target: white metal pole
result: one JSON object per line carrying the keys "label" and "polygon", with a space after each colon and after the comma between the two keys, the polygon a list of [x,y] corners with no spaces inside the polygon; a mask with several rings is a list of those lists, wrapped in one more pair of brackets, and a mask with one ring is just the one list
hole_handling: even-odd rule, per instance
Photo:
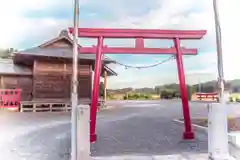
{"label": "white metal pole", "polygon": [[218,85],[219,97],[220,103],[214,104],[211,105],[212,109],[210,110],[212,111],[209,118],[211,124],[212,130],[211,128],[212,134],[210,134],[210,141],[209,145],[211,153],[209,155],[211,159],[218,160],[232,159],[234,158],[230,157],[228,143],[228,132],[227,113],[227,109],[226,111],[227,105],[226,100],[228,99],[227,96],[228,96],[224,90],[224,81],[223,60],[222,49],[221,30],[219,17],[218,6],[218,0],[213,0],[213,6],[215,19],[216,39],[217,50],[218,66]]}
{"label": "white metal pole", "polygon": [[217,52],[218,66],[218,78],[219,96],[220,102],[223,97],[224,91],[224,79],[223,62],[222,47],[222,43],[221,30],[219,17],[218,4],[218,0],[213,0],[214,15],[215,19],[215,23],[216,37]]}
{"label": "white metal pole", "polygon": [[72,77],[72,88],[71,101],[72,105],[71,118],[71,160],[77,160],[77,118],[78,112],[77,114],[78,108],[78,76],[77,78],[78,72],[78,33],[79,15],[79,0],[74,0],[74,23],[73,42],[73,62],[72,66],[73,70]]}

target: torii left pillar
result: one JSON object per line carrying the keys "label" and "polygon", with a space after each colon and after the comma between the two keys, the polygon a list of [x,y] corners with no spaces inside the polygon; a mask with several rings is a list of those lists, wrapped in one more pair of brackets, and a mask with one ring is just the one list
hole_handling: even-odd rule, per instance
{"label": "torii left pillar", "polygon": [[180,40],[179,38],[175,38],[174,40],[174,44],[177,52],[176,57],[177,66],[178,72],[179,83],[181,95],[183,116],[184,118],[185,131],[183,134],[183,138],[186,139],[194,139],[194,133],[192,130],[191,120],[190,115],[190,110],[188,100],[188,92],[186,86],[184,70],[183,62],[183,58],[182,53],[180,47]]}
{"label": "torii left pillar", "polygon": [[97,138],[96,131],[96,120],[97,108],[99,93],[99,88],[101,72],[102,62],[103,54],[102,50],[103,44],[103,37],[99,37],[98,40],[97,50],[96,57],[95,67],[94,78],[94,82],[92,96],[92,102],[90,116],[90,120],[92,121],[90,127],[90,142],[95,142]]}

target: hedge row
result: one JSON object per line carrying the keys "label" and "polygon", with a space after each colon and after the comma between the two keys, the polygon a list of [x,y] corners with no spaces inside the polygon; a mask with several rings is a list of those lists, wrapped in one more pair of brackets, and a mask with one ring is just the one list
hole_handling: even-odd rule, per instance
{"label": "hedge row", "polygon": [[125,100],[136,100],[143,99],[147,100],[152,98],[152,96],[148,94],[142,94],[134,93],[132,94],[125,94],[123,98]]}
{"label": "hedge row", "polygon": [[231,102],[240,102],[240,97],[230,97],[229,100]]}

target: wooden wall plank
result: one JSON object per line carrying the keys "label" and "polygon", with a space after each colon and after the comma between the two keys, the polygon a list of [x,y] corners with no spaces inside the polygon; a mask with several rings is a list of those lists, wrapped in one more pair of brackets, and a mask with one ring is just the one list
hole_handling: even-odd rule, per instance
{"label": "wooden wall plank", "polygon": [[[36,99],[42,99],[40,98],[48,99],[61,98],[66,99],[70,98],[71,94],[71,83],[72,73],[71,68],[72,70],[72,64],[61,60],[57,61],[42,61],[38,60],[35,66],[34,71],[34,90],[33,97]],[[79,65],[79,71],[78,75],[79,81],[79,97],[90,98],[91,96],[90,69],[90,65]]]}

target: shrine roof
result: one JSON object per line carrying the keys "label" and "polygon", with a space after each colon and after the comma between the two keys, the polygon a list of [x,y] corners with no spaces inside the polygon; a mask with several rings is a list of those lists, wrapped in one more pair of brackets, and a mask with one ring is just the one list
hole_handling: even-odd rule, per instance
{"label": "shrine roof", "polygon": [[0,74],[3,75],[32,75],[32,70],[29,68],[25,66],[17,65],[19,64],[14,64],[12,59],[0,59]]}

